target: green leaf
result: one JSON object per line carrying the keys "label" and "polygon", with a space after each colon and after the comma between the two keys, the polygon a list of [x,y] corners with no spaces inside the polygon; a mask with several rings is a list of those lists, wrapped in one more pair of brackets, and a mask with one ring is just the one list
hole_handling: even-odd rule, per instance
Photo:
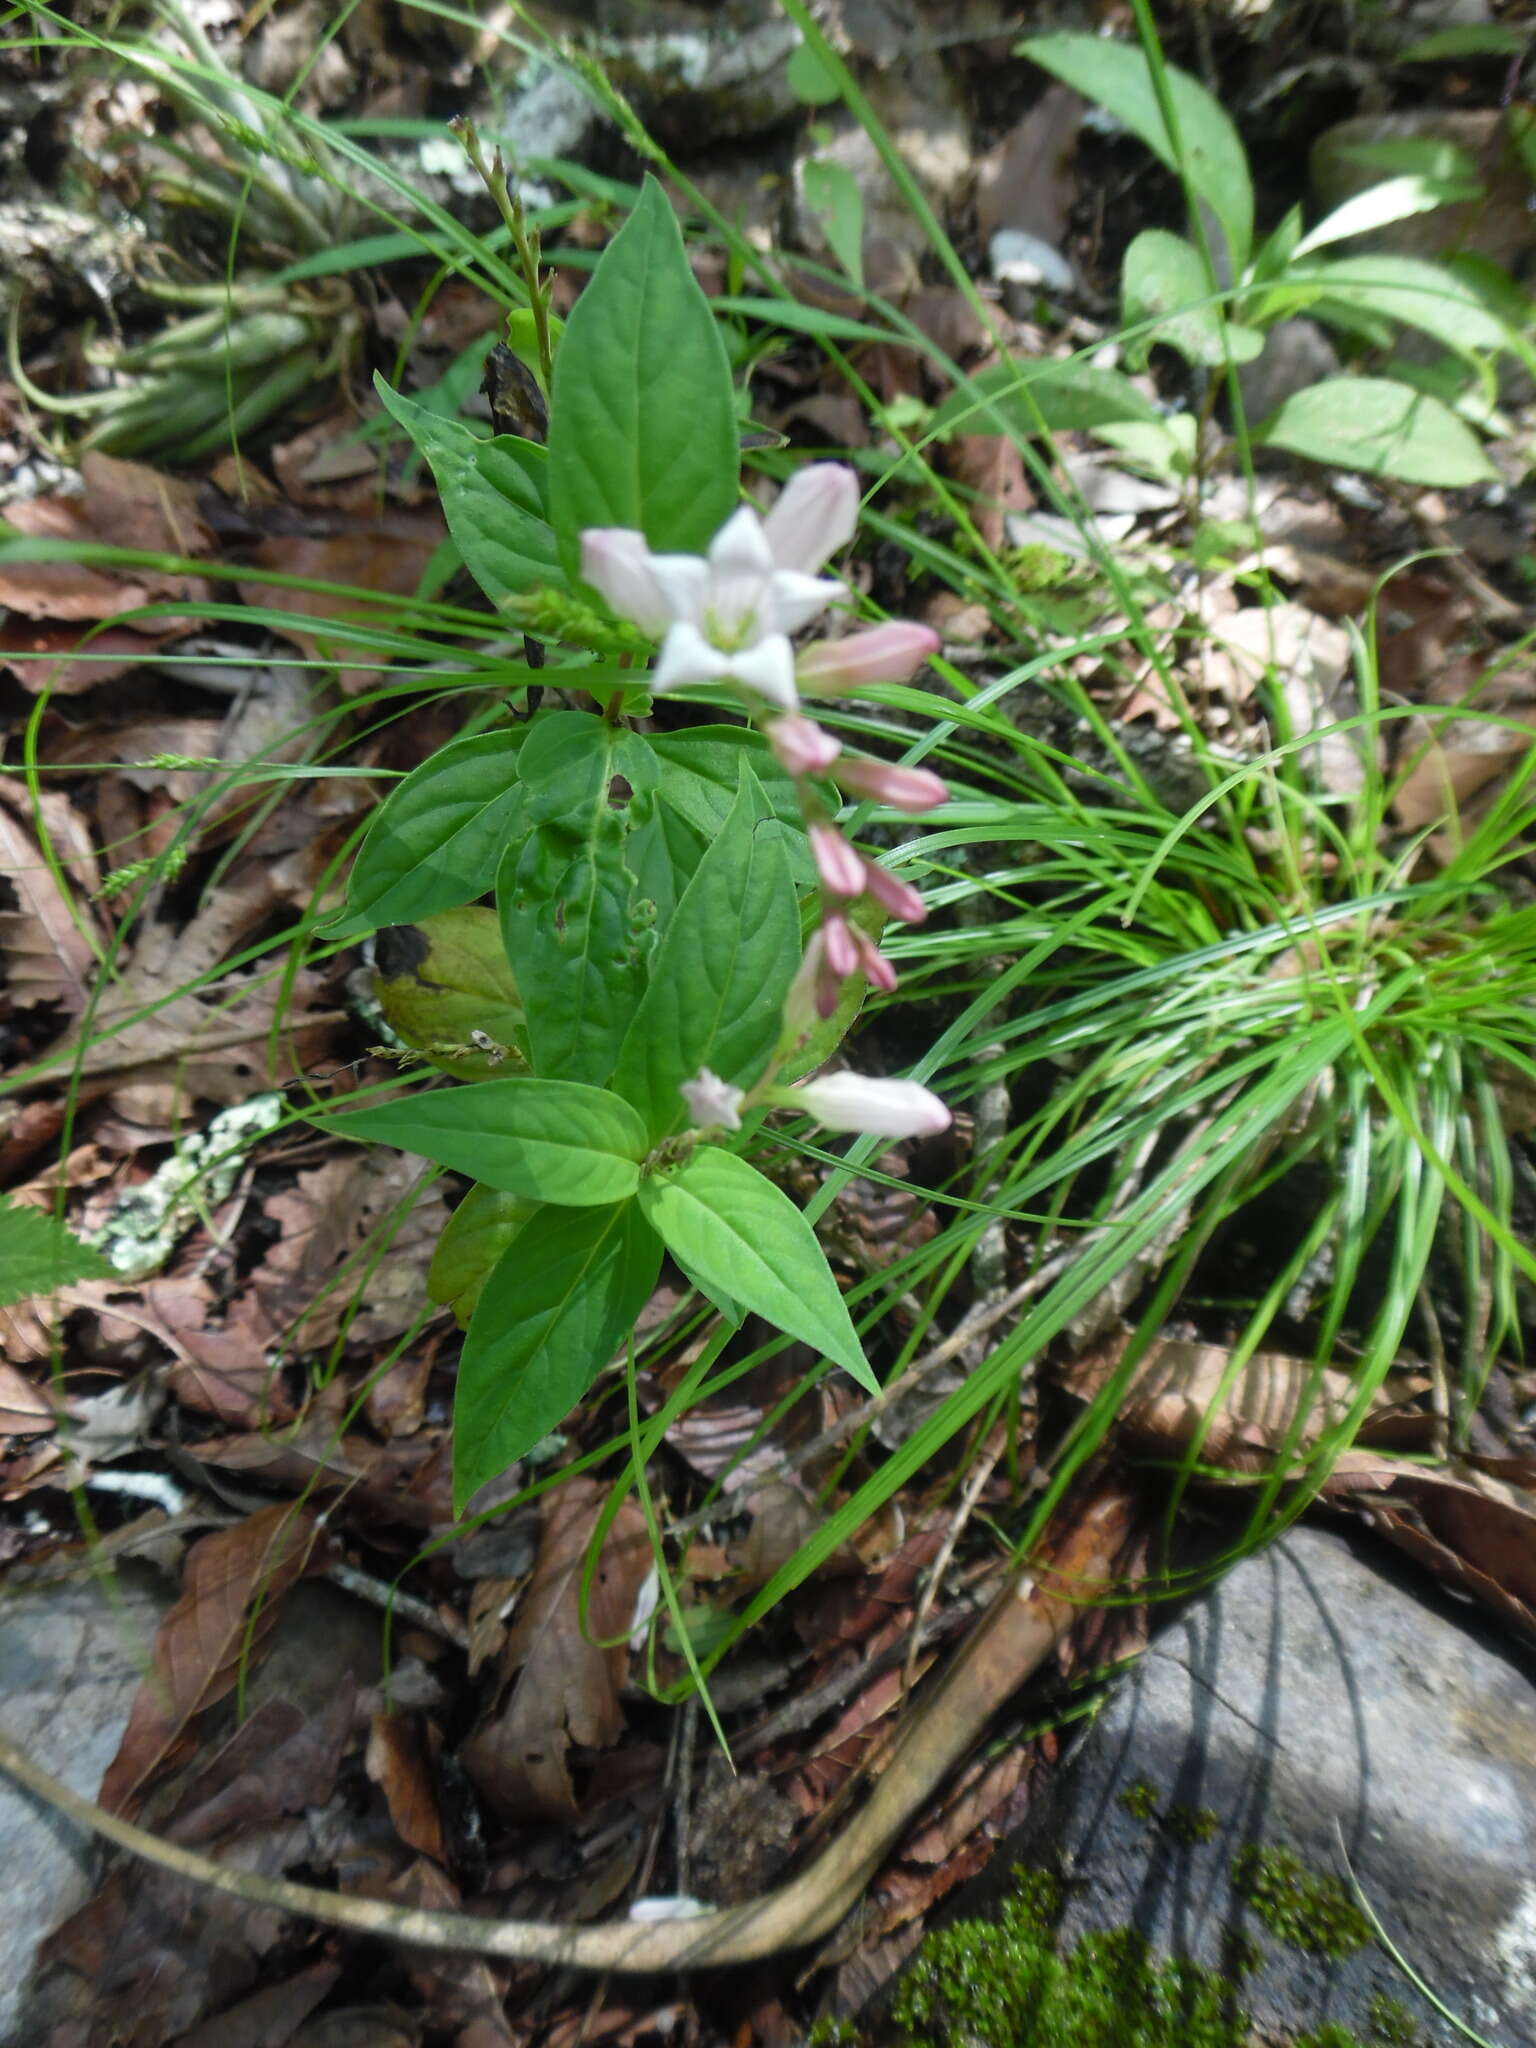
{"label": "green leaf", "polygon": [[425,1092],[334,1116],[311,1116],[309,1120],[340,1137],[393,1144],[524,1199],[576,1207],[618,1202],[635,1191],[647,1147],[644,1126],[632,1107],[613,1093],[573,1082],[517,1077]]}
{"label": "green leaf", "polygon": [[1431,33],[1400,52],[1396,61],[1401,64],[1434,62],[1477,56],[1515,57],[1523,55],[1529,47],[1529,34],[1510,24],[1484,22],[1457,24]]}
{"label": "green leaf", "polygon": [[641,1183],[640,1208],[687,1273],[831,1359],[871,1392],[879,1391],[841,1295],[810,1224],[784,1193],[743,1160],[714,1146],[704,1146],[674,1173],[655,1176]]}
{"label": "green leaf", "polygon": [[467,1328],[487,1278],[512,1241],[540,1205],[477,1182],[453,1212],[437,1242],[427,1274],[426,1293],[433,1303],[450,1308],[461,1328]]}
{"label": "green leaf", "polygon": [[802,103],[814,106],[829,104],[840,97],[841,89],[836,79],[826,67],[819,53],[809,44],[801,41],[790,54],[787,67],[787,80],[791,91]]}
{"label": "green leaf", "polygon": [[1433,486],[1454,487],[1495,480],[1496,474],[1473,433],[1442,402],[1389,379],[1339,377],[1324,380],[1290,397],[1254,434],[1255,441],[1330,465]]}
{"label": "green leaf", "polygon": [[[1235,277],[1244,270],[1250,253],[1253,219],[1253,190],[1245,153],[1235,127],[1218,101],[1197,80],[1175,67],[1163,65],[1166,86],[1185,156],[1185,165],[1192,193],[1209,207],[1226,234],[1231,271]],[[1149,61],[1140,47],[1082,33],[1057,33],[1025,39],[1013,52],[1028,57],[1091,100],[1103,106],[1176,172],[1179,160],[1163,114]]]}
{"label": "green leaf", "polygon": [[1156,319],[1157,328],[1136,340],[1134,360],[1138,366],[1145,364],[1150,345],[1157,341],[1175,348],[1191,365],[1220,367],[1228,358],[1240,362],[1251,359],[1263,347],[1262,335],[1228,321],[1221,306],[1213,301],[1203,259],[1190,243],[1163,230],[1150,229],[1138,235],[1127,250],[1122,271],[1123,314],[1126,326]]}
{"label": "green leaf", "polygon": [[676,1129],[686,1114],[678,1086],[706,1066],[737,1086],[748,1086],[760,1076],[780,1034],[783,1001],[799,960],[799,913],[787,860],[757,778],[743,759],[739,792],[731,813],[686,887],[658,951],[648,986],[623,1041],[613,1082],[616,1089],[639,1108],[654,1138]]}
{"label": "green leaf", "polygon": [[7,1307],[85,1279],[113,1278],[114,1269],[96,1249],[80,1241],[55,1217],[26,1205],[14,1204],[0,1196],[0,1307]]}
{"label": "green leaf", "polygon": [[735,507],[739,458],[733,386],[724,344],[713,313],[689,266],[679,227],[661,185],[648,174],[640,200],[606,251],[569,317],[555,369],[549,436],[549,508],[560,552],[572,576],[579,574],[580,532],[589,526],[639,529],[655,550],[701,554]]}
{"label": "green leaf", "polygon": [[1327,319],[1332,305],[1373,313],[1424,332],[1465,358],[1469,351],[1510,349],[1529,355],[1525,346],[1491,310],[1473,286],[1444,266],[1428,260],[1390,254],[1371,254],[1307,264],[1303,270],[1286,278],[1281,290],[1319,291],[1311,310]]}
{"label": "green leaf", "polygon": [[1376,229],[1423,212],[1435,210],[1448,203],[1476,197],[1480,188],[1409,174],[1388,179],[1345,200],[1299,241],[1292,253],[1296,261],[1319,247]]}
{"label": "green leaf", "polygon": [[816,218],[838,263],[859,289],[863,290],[863,247],[864,203],[859,184],[847,167],[829,159],[811,158],[804,166],[802,174],[806,204]]}
{"label": "green leaf", "polygon": [[473,1494],[502,1473],[566,1417],[630,1333],[656,1282],[662,1247],[633,1202],[606,1208],[541,1208],[528,1220],[485,1283],[467,1334],[458,1370],[454,1417],[454,1503],[459,1513]]}
{"label": "green leaf", "polygon": [[517,762],[528,729],[520,726],[449,743],[399,783],[373,818],[349,879],[347,910],[330,926],[329,936],[412,922],[471,901],[492,889],[522,797]]}
{"label": "green leaf", "polygon": [[601,1085],[610,1076],[627,1026],[644,989],[648,932],[626,851],[627,813],[612,802],[611,779],[634,759],[627,739],[594,715],[558,711],[535,723],[524,752],[529,831],[508,851],[497,878],[497,903],[505,946],[524,1003],[531,1060],[536,1072]]}
{"label": "green leaf", "polygon": [[[471,904],[440,912],[412,925],[387,927],[379,934],[375,949],[374,992],[389,1026],[408,1045],[426,1053],[437,1066],[463,1080],[477,1080],[499,1069],[505,1075],[527,1066],[525,1016],[505,952],[495,911]],[[476,1031],[510,1052],[510,1061],[487,1050],[445,1051],[446,1047],[469,1047]]]}
{"label": "green leaf", "polygon": [[539,444],[511,436],[481,437],[462,422],[445,418],[393,389],[376,373],[375,386],[388,411],[409,434],[432,468],[449,530],[467,568],[491,602],[499,605],[509,596],[537,585],[564,586],[566,578],[546,509],[548,454]]}
{"label": "green leaf", "polygon": [[[957,430],[975,434],[1014,434],[1025,437],[1044,431],[1093,431],[1105,425],[1128,421],[1155,422],[1160,418],[1155,406],[1123,375],[1085,363],[1021,358],[994,364],[971,379],[971,389],[954,391],[934,415],[933,431]],[[973,393],[989,401],[984,407]]]}

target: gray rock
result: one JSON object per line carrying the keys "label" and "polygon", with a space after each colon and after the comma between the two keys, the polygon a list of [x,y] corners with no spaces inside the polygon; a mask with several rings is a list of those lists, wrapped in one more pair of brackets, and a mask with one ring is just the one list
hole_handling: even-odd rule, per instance
{"label": "gray rock", "polygon": [[1340,372],[1340,360],[1328,336],[1314,320],[1300,317],[1278,322],[1266,336],[1261,353],[1239,367],[1238,374],[1245,415],[1250,427],[1258,425],[1292,396]]}
{"label": "gray rock", "polygon": [[[0,1603],[0,1727],[77,1792],[93,1798],[119,1743],[159,1619],[175,1596],[169,1581],[126,1568],[116,1575],[114,1605],[95,1582],[71,1582],[9,1592]],[[0,1868],[6,1872],[5,1912],[0,1915],[0,2041],[13,2041],[36,1946],[61,1920],[80,1906],[93,1890],[94,1843],[0,1777]]]}
{"label": "gray rock", "polygon": [[[1441,1599],[1430,1581],[1399,1577],[1326,1532],[1300,1527],[1273,1549],[1236,1567],[1213,1592],[1159,1634],[1132,1678],[1114,1695],[1066,1774],[1057,1810],[1036,1820],[1010,1860],[1045,1861],[1060,1853],[1072,1878],[1062,1937],[1133,1923],[1159,1946],[1219,1970],[1237,1935],[1259,1943],[1264,1960],[1238,1993],[1263,2032],[1286,2039],[1331,2019],[1366,2038],[1373,1994],[1398,1999],[1429,2038],[1449,2044],[1455,2037],[1373,1943],[1337,1962],[1279,1940],[1233,1888],[1232,1860],[1249,1843],[1293,1848],[1311,1874],[1340,1874],[1339,1834],[1364,1893],[1398,1949],[1452,2011],[1504,2048],[1536,2044],[1536,1688],[1497,1637]],[[1160,1819],[1135,1818],[1121,1798],[1137,1784],[1153,1789]],[[1192,1840],[1187,1817],[1205,1811],[1215,1817],[1210,1840]]]}

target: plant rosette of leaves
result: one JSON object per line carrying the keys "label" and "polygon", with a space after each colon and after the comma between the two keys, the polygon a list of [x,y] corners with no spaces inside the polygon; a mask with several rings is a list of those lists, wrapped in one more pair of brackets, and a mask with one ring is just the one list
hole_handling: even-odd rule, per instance
{"label": "plant rosette of leaves", "polygon": [[[855,534],[860,489],[850,468],[817,462],[790,478],[765,518],[740,498],[736,392],[722,340],[661,187],[651,178],[550,347],[547,441],[477,434],[380,385],[385,404],[433,469],[456,548],[493,603],[564,650],[541,678],[594,699],[451,742],[402,781],[376,814],[353,867],[336,937],[415,925],[409,1039],[463,1081],[311,1118],[332,1133],[416,1151],[476,1183],[440,1241],[428,1286],[467,1323],[454,1408],[454,1491],[459,1508],[561,1423],[624,1344],[656,1282],[664,1251],[730,1322],[755,1313],[874,1390],[877,1383],[812,1226],[786,1194],[736,1150],[768,1110],[797,1110],[828,1128],[896,1138],[944,1129],[950,1112],[920,1083],[840,1073],[804,1080],[835,1048],[867,985],[890,991],[896,975],[876,941],[885,919],[921,920],[922,896],[838,829],[835,792],[910,814],[942,804],[946,786],[930,771],[848,754],[801,700],[909,678],[939,644],[929,629],[894,620],[797,648],[795,637],[848,592],[822,569]],[[702,690],[737,705],[748,722],[642,735],[625,721],[657,695]],[[433,1033],[434,975],[449,1006]],[[629,665],[645,644],[657,649],[649,673]],[[526,276],[531,302],[544,290],[534,257]],[[465,910],[492,894],[496,915]]]}

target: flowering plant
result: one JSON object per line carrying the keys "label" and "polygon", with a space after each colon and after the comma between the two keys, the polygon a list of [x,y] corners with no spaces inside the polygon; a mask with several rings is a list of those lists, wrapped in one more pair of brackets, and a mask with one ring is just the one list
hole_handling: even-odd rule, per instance
{"label": "flowering plant", "polygon": [[[896,975],[876,940],[883,919],[921,920],[922,896],[839,829],[835,792],[913,814],[944,802],[944,784],[929,771],[849,754],[802,701],[910,677],[938,644],[927,628],[893,621],[796,646],[797,636],[851,593],[826,567],[855,533],[860,492],[850,468],[818,462],[793,475],[764,514],[739,498],[736,393],[722,341],[664,195],[653,180],[602,258],[555,345],[550,319],[534,323],[547,442],[508,433],[485,439],[381,386],[385,402],[433,465],[454,542],[490,598],[559,662],[518,667],[510,682],[556,684],[567,701],[454,741],[402,781],[376,815],[352,872],[338,936],[380,931],[381,999],[399,1034],[467,1085],[410,1090],[314,1120],[335,1132],[412,1149],[475,1180],[440,1241],[428,1285],[467,1324],[455,1411],[455,1499],[460,1505],[560,1423],[631,1333],[666,1254],[733,1321],[754,1312],[873,1388],[871,1369],[811,1226],[787,1195],[734,1147],[766,1114],[794,1110],[828,1128],[897,1138],[944,1129],[949,1111],[920,1083],[835,1072],[804,1078],[832,1052],[865,984],[890,991]],[[725,702],[745,720],[657,730],[651,703],[683,693]]]}

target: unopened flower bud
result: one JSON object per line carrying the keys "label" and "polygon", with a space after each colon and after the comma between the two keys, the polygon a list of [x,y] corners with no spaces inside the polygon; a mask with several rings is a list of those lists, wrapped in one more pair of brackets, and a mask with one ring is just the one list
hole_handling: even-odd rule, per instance
{"label": "unopened flower bud", "polygon": [[881,802],[891,808],[913,814],[925,812],[945,802],[948,797],[947,787],[937,775],[925,769],[895,765],[864,757],[844,756],[834,771],[834,778],[847,793]]}
{"label": "unopened flower bud", "polygon": [[904,621],[893,621],[834,640],[817,642],[803,651],[796,661],[796,679],[803,695],[833,695],[866,685],[905,681],[942,645],[939,635],[927,627]]}
{"label": "unopened flower bud", "polygon": [[773,1091],[771,1098],[777,1105],[806,1111],[828,1130],[863,1133],[894,1139],[934,1135],[947,1129],[953,1119],[946,1105],[928,1089],[910,1080],[874,1078],[843,1070],[791,1088]]}
{"label": "unopened flower bud", "polygon": [[800,777],[823,774],[842,753],[840,743],[814,721],[794,713],[771,719],[765,729],[770,747],[779,763],[791,776]]}
{"label": "unopened flower bud", "polygon": [[845,898],[857,897],[864,892],[866,863],[835,826],[819,823],[810,826],[808,835],[817,870],[823,886],[830,894]]}

